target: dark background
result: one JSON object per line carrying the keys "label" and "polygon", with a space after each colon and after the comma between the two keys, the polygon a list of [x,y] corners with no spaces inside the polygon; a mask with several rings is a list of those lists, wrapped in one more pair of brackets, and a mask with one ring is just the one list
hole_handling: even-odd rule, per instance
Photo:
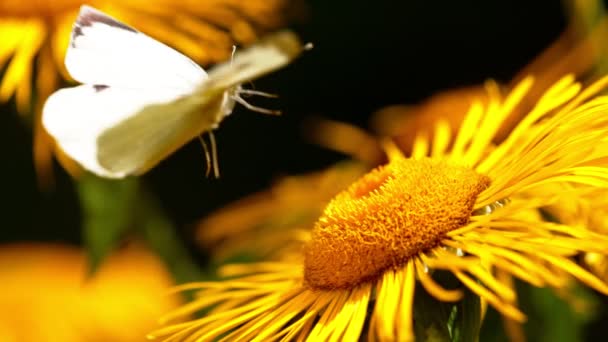
{"label": "dark background", "polygon": [[[372,112],[387,105],[401,103],[413,104],[438,91],[460,86],[478,84],[489,78],[507,81],[560,34],[565,27],[564,7],[560,1],[394,1],[386,0],[364,1],[344,1],[310,0],[307,19],[293,26],[305,41],[314,43],[315,47],[287,68],[254,83],[257,89],[278,93],[281,99],[262,102],[266,106],[283,109],[282,117],[264,116],[239,107],[222,124],[216,133],[222,177],[218,180],[205,177],[205,162],[201,146],[194,140],[143,177],[180,230],[180,235],[196,257],[200,255],[192,242],[192,223],[214,209],[251,192],[265,188],[278,176],[316,170],[345,157],[307,142],[303,135],[303,123],[312,115],[348,122],[366,128]],[[13,103],[0,106],[0,151],[2,158],[0,177],[3,202],[0,242],[25,241],[57,241],[81,244],[79,207],[74,187],[66,174],[57,166],[55,188],[43,193],[37,188],[31,157],[31,130],[27,121],[15,113]],[[599,321],[589,334],[603,330]]]}

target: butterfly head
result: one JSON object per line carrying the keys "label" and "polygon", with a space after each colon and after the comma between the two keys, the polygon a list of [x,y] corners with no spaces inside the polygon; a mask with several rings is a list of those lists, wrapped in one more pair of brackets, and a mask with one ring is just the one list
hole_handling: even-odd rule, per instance
{"label": "butterfly head", "polygon": [[241,85],[237,85],[226,90],[223,96],[221,107],[221,112],[220,116],[221,116],[220,120],[225,117],[231,114],[237,102],[236,98],[238,93],[241,88]]}

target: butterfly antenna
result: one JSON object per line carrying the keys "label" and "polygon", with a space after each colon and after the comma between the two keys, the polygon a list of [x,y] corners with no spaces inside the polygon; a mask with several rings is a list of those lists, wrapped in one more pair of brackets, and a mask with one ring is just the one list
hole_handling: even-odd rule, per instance
{"label": "butterfly antenna", "polygon": [[208,178],[211,170],[211,156],[209,152],[209,149],[207,144],[201,135],[198,136],[199,141],[203,147],[206,160],[206,164],[207,168],[206,167],[206,172],[205,176]]}
{"label": "butterfly antenna", "polygon": [[203,147],[205,153],[206,163],[207,168],[206,171],[206,177],[209,177],[211,170],[213,170],[214,176],[215,178],[219,178],[220,175],[219,170],[217,154],[217,147],[215,138],[212,132],[210,130],[208,133],[210,144],[210,146],[206,143],[202,135],[199,135],[198,138],[200,142]]}
{"label": "butterfly antenna", "polygon": [[214,174],[214,175],[216,179],[220,177],[219,167],[217,153],[217,148],[216,141],[214,135],[212,131],[208,131],[208,134],[211,146],[211,156]]}
{"label": "butterfly antenna", "polygon": [[236,45],[233,45],[232,48],[231,56],[231,60],[230,63],[232,67],[233,65],[234,59],[237,48]]}

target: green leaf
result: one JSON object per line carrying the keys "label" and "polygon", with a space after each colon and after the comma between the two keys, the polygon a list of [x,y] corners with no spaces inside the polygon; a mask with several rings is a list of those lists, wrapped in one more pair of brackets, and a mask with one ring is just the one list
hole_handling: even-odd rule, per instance
{"label": "green leaf", "polygon": [[84,240],[89,259],[89,273],[95,272],[103,261],[118,245],[127,233],[136,233],[144,239],[166,264],[178,283],[203,279],[204,275],[199,268],[178,236],[176,228],[168,218],[151,193],[145,191],[139,178],[129,178],[122,180],[107,180],[88,174],[78,181],[78,190],[83,216],[83,228]]}
{"label": "green leaf", "polygon": [[595,317],[596,309],[593,304],[598,302],[593,292],[586,287],[577,284],[569,291],[571,299],[584,306],[582,310],[577,311],[573,306],[559,297],[552,289],[544,288],[537,288],[519,281],[517,288],[521,307],[528,317],[528,320],[524,327],[528,340],[533,341],[571,342],[584,340],[586,324]]}
{"label": "green leaf", "polygon": [[414,306],[414,330],[417,341],[441,342],[446,341],[451,341],[449,325],[450,318],[454,304],[448,303],[440,302],[425,291],[423,287],[417,284],[415,293]]}
{"label": "green leaf", "polygon": [[[585,340],[586,328],[588,323],[596,317],[598,298],[589,288],[574,283],[570,291],[572,298],[582,307],[577,310],[571,305],[559,297],[552,289],[544,288],[537,288],[520,281],[516,281],[519,305],[521,309],[527,316],[527,321],[523,326],[527,341],[535,341],[568,342]],[[504,342],[508,341],[507,335],[504,329],[502,317],[489,306],[483,325],[481,336],[481,341]]]}
{"label": "green leaf", "polygon": [[[433,297],[425,291],[422,286],[417,285],[414,303],[414,324],[416,339],[420,341],[427,341],[474,342],[478,340],[479,332],[481,321],[481,307],[479,297],[466,289],[462,288],[465,294],[462,300],[454,303],[442,302]],[[433,273],[433,277],[438,283],[447,288],[451,288],[462,287],[458,281],[450,273],[437,271]]]}
{"label": "green leaf", "polygon": [[139,196],[136,211],[138,224],[137,229],[154,251],[158,254],[168,267],[174,276],[175,280],[179,283],[209,279],[209,274],[204,274],[195,262],[179,237],[175,225],[171,222],[153,196],[147,192],[142,190]]}
{"label": "green leaf", "polygon": [[481,305],[480,298],[468,289],[465,289],[463,299],[456,303],[454,311],[455,315],[451,325],[452,341],[473,342],[478,341],[481,323]]}
{"label": "green leaf", "polygon": [[509,340],[505,332],[502,318],[500,314],[490,306],[488,306],[483,322],[480,333],[480,337],[479,340],[485,342],[508,342]]}
{"label": "green leaf", "polygon": [[138,180],[134,178],[128,178],[124,180],[108,180],[97,177],[91,174],[87,174],[80,179],[77,186],[82,211],[84,243],[89,257],[89,273],[94,273],[104,259],[117,245],[126,232],[133,226],[133,211],[138,189]]}

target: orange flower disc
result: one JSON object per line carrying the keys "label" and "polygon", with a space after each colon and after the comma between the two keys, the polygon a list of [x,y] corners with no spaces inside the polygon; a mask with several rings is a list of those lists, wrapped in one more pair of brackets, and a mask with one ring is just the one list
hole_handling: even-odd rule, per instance
{"label": "orange flower disc", "polygon": [[486,176],[477,173],[471,169],[428,158],[418,160],[397,158],[365,175],[346,190],[338,194],[327,206],[314,227],[311,239],[304,248],[305,255],[304,272],[305,282],[313,288],[322,289],[351,288],[363,282],[376,280],[387,269],[401,267],[411,257],[437,246],[447,232],[461,227],[469,221],[477,195],[489,186],[491,180]]}

